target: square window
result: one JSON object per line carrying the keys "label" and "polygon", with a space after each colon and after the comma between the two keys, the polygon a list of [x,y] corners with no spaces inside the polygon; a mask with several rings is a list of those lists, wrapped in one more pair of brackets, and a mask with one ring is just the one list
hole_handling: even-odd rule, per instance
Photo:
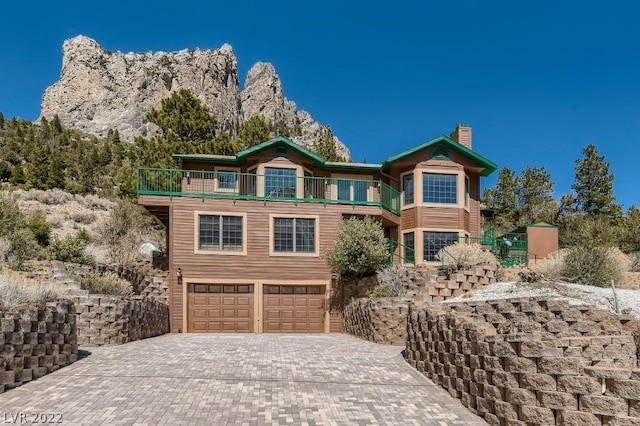
{"label": "square window", "polygon": [[316,250],[315,219],[301,218],[273,218],[273,230],[274,252],[287,253],[315,253]]}
{"label": "square window", "polygon": [[278,168],[271,168],[267,167],[265,170],[265,196],[275,198],[296,198],[297,194],[297,185],[296,169]]}
{"label": "square window", "polygon": [[430,203],[457,204],[457,175],[453,174],[445,174],[423,173],[423,202]]}
{"label": "square window", "polygon": [[234,252],[243,251],[243,216],[207,215],[199,215],[199,233],[198,249],[209,251],[227,251]]}
{"label": "square window", "polygon": [[453,244],[458,241],[458,232],[433,232],[425,231],[423,234],[424,238],[423,245],[423,261],[438,261],[437,255],[440,250],[445,247]]}

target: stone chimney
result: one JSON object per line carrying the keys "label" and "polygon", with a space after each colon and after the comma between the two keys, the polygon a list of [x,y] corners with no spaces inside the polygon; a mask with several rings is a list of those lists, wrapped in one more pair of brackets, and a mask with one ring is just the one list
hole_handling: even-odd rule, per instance
{"label": "stone chimney", "polygon": [[472,149],[472,131],[470,127],[466,124],[460,123],[451,134],[450,138],[454,140],[469,149]]}

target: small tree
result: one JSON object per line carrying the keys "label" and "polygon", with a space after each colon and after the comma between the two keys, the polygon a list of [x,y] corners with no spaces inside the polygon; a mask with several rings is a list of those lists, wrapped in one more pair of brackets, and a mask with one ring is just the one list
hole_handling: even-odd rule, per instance
{"label": "small tree", "polygon": [[576,199],[579,210],[587,216],[605,215],[611,217],[619,217],[621,214],[621,206],[614,203],[615,199],[613,192],[613,182],[614,176],[609,170],[610,164],[605,161],[604,155],[599,155],[597,149],[594,144],[590,144],[583,149],[584,158],[576,160],[575,178],[575,182],[572,187],[576,194]]}
{"label": "small tree", "polygon": [[313,151],[317,154],[322,157],[327,161],[344,161],[344,158],[338,154],[336,142],[330,127],[328,126],[323,126],[320,137],[315,142],[313,146]]}
{"label": "small tree", "polygon": [[388,243],[385,238],[383,229],[380,223],[367,216],[363,219],[353,217],[344,221],[339,230],[335,248],[325,253],[326,262],[335,270],[348,277],[355,277],[368,275],[383,267],[389,259],[389,250]]}
{"label": "small tree", "polygon": [[266,141],[270,138],[271,130],[271,126],[265,121],[263,117],[255,115],[250,118],[240,126],[238,137],[243,144],[247,147],[251,147]]}

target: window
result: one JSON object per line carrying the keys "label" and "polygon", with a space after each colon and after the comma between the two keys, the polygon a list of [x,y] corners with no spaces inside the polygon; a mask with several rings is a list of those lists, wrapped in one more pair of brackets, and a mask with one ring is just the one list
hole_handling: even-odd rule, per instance
{"label": "window", "polygon": [[217,172],[218,186],[219,189],[230,189],[234,190],[237,189],[237,172],[230,170],[220,170]]}
{"label": "window", "polygon": [[273,219],[273,251],[277,253],[316,253],[315,219],[303,218],[276,218]]}
{"label": "window", "polygon": [[265,170],[265,197],[286,198],[297,198],[296,183],[296,169],[278,168],[271,168],[267,167]]}
{"label": "window", "polygon": [[423,202],[428,203],[432,203],[457,204],[457,174],[445,174],[423,173]]}
{"label": "window", "polygon": [[437,147],[432,150],[430,154],[430,158],[440,160],[450,160],[450,156],[448,151],[445,148],[441,147]]}
{"label": "window", "polygon": [[243,216],[199,215],[199,230],[198,249],[207,251],[243,252]]}
{"label": "window", "polygon": [[470,185],[468,176],[465,176],[465,207],[468,208],[470,203],[469,191],[469,187]]}
{"label": "window", "polygon": [[369,185],[368,181],[361,180],[341,179],[337,179],[338,200],[344,201],[365,202],[368,200],[367,194]]}
{"label": "window", "polygon": [[436,256],[439,251],[444,247],[454,244],[458,241],[458,232],[433,232],[425,231],[423,234],[424,238],[423,251],[423,261],[436,261],[438,260]]}
{"label": "window", "polygon": [[414,232],[408,232],[403,235],[403,245],[404,243],[403,252],[403,259],[404,263],[415,264],[415,236]]}
{"label": "window", "polygon": [[403,201],[404,205],[414,204],[414,177],[413,173],[409,173],[411,174],[404,175],[402,179],[403,185]]}

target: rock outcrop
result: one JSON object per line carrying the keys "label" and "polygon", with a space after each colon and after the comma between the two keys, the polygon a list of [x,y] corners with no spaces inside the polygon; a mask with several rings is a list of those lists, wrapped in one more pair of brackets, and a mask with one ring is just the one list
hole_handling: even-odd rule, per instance
{"label": "rock outcrop", "polygon": [[[291,129],[294,133],[293,140],[308,148],[321,133],[321,126],[305,111],[298,110],[295,103],[285,98],[280,80],[270,63],[257,63],[249,70],[243,90],[239,88],[237,59],[230,45],[226,44],[215,50],[183,50],[176,52],[135,53],[109,52],[95,41],[83,35],[64,41],[62,70],[59,81],[46,89],[41,103],[41,116],[51,118],[57,114],[64,125],[103,137],[109,129],[118,129],[122,140],[131,140],[136,136],[151,136],[160,129],[146,120],[146,113],[153,107],[159,107],[162,99],[169,97],[174,90],[189,89],[217,116],[219,130],[236,134],[240,125],[254,115],[260,115],[273,124]],[[336,138],[340,154],[349,157],[349,150]]]}

